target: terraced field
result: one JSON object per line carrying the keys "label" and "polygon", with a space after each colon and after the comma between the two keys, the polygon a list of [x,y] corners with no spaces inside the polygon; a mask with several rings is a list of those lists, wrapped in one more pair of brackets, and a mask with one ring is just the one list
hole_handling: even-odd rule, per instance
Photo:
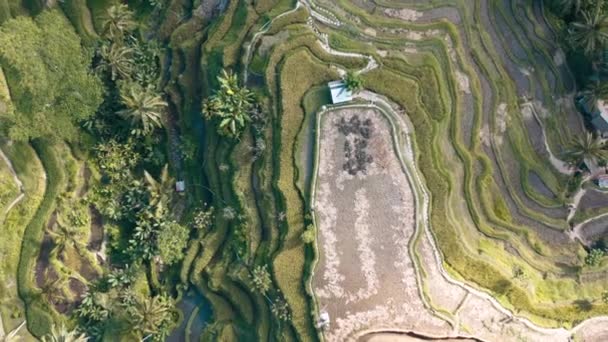
{"label": "terraced field", "polygon": [[[160,85],[169,103],[167,134],[171,171],[188,185],[182,204],[184,213],[203,207],[215,207],[214,228],[193,234],[178,270],[167,276],[180,282],[178,309],[182,311],[170,340],[257,341],[374,341],[421,338],[529,341],[605,340],[608,304],[602,300],[608,273],[607,257],[596,267],[584,266],[588,248],[606,234],[608,194],[588,185],[570,194],[567,185],[572,172],[559,157],[567,141],[585,130],[573,103],[575,80],[558,45],[555,21],[540,1],[512,0],[308,0],[210,1],[169,0],[150,25],[150,33],[164,48]],[[77,147],[60,142],[13,143],[0,138],[0,259],[0,328],[8,332],[27,320],[29,332],[20,332],[27,340],[44,335],[53,322],[65,321],[89,285],[104,274],[106,224],[87,200],[88,189],[100,179],[99,173]],[[223,68],[234,70],[258,98],[261,110],[236,142],[225,139],[201,115],[201,102],[218,88],[217,76]],[[60,5],[79,34],[93,40],[100,28],[99,19],[108,3],[66,1]],[[361,73],[364,88],[348,106],[331,106],[326,84],[349,71]],[[51,258],[52,236],[64,221],[74,219],[84,246],[67,248],[62,258]],[[349,123],[358,116],[359,128],[373,126],[371,139],[344,133],[340,118]],[[255,267],[266,267],[270,276],[269,288],[262,293],[252,282]],[[357,148],[370,155],[354,172],[346,150]],[[330,326],[317,327],[322,311],[330,314]],[[5,83],[0,81],[0,101],[9,95]],[[188,144],[191,154],[188,158],[175,151]],[[311,229],[317,237],[312,243],[302,237]],[[20,245],[19,253],[6,253],[8,246]],[[13,11],[28,11],[11,2]],[[152,271],[144,277],[159,281]]]}

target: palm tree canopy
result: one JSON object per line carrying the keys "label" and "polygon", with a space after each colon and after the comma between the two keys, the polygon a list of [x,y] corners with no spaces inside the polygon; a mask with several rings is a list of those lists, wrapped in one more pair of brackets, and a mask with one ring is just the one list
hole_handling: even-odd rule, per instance
{"label": "palm tree canopy", "polygon": [[585,160],[594,161],[605,159],[608,157],[607,152],[605,149],[605,145],[601,138],[590,133],[574,138],[569,147],[564,153],[564,157],[567,162],[574,166],[580,166]]}
{"label": "palm tree canopy", "polygon": [[238,77],[234,74],[222,69],[222,74],[217,78],[220,85],[220,89],[203,103],[203,114],[208,119],[214,118],[218,119],[218,133],[233,137],[237,137],[250,120],[250,114],[255,107],[254,102],[253,93],[245,87],[238,86]]}
{"label": "palm tree canopy", "polygon": [[363,87],[363,82],[360,75],[357,73],[350,71],[348,72],[347,72],[344,78],[344,82],[347,89],[354,93],[356,93],[360,91]]}
{"label": "palm tree canopy", "polygon": [[155,206],[161,205],[159,206],[166,207],[171,201],[173,192],[174,180],[169,174],[168,167],[166,163],[161,172],[159,179],[157,180],[148,172],[144,169],[144,176],[147,183],[147,188],[150,193],[151,197],[150,203]]}
{"label": "palm tree canopy", "polygon": [[115,80],[119,78],[128,79],[133,69],[133,65],[132,60],[134,51],[133,49],[116,43],[110,44],[103,44],[99,51],[102,60],[98,68],[109,71],[111,74],[111,79]]}
{"label": "palm tree canopy", "polygon": [[63,323],[59,329],[56,325],[52,325],[51,333],[47,335],[42,338],[42,342],[85,342],[89,340],[85,335],[78,332],[74,330],[70,331],[69,332]]}
{"label": "palm tree canopy", "polygon": [[604,100],[608,99],[608,82],[602,81],[597,81],[595,82],[590,82],[586,89],[580,92],[582,99],[589,110],[593,110],[596,108],[598,100]]}
{"label": "palm tree canopy", "polygon": [[552,5],[561,15],[576,14],[580,13],[582,9],[587,9],[589,6],[594,4],[594,0],[553,0]]}
{"label": "palm tree canopy", "polygon": [[131,319],[134,329],[144,335],[164,333],[161,328],[173,319],[171,310],[172,304],[169,297],[162,295],[157,295],[159,296],[144,298],[138,298],[133,306],[128,308]]}
{"label": "palm tree canopy", "polygon": [[571,44],[574,48],[581,48],[586,55],[590,56],[597,52],[604,47],[608,41],[608,25],[606,17],[601,10],[599,1],[597,5],[592,11],[581,11],[581,20],[570,23],[569,33],[570,33],[569,39]]}
{"label": "palm tree canopy", "polygon": [[137,84],[131,83],[121,88],[121,101],[126,108],[117,112],[121,116],[130,121],[134,128],[132,131],[135,135],[146,135],[152,132],[155,128],[159,128],[163,126],[162,117],[163,119],[164,110],[168,105],[152,87],[143,88]]}
{"label": "palm tree canopy", "polygon": [[136,28],[137,24],[133,18],[133,12],[129,10],[127,4],[121,4],[117,5],[114,5],[109,8],[105,19],[103,22],[103,35],[110,40],[114,40],[114,38],[121,37],[126,33],[132,31]]}
{"label": "palm tree canopy", "polygon": [[47,230],[52,239],[55,245],[55,249],[59,255],[68,247],[79,247],[83,245],[79,240],[78,235],[78,231],[72,227],[62,224],[56,223],[51,230]]}

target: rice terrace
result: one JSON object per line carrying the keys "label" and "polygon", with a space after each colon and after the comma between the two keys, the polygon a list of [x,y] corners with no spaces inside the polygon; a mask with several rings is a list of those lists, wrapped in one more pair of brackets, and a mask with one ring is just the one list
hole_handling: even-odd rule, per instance
{"label": "rice terrace", "polygon": [[371,342],[448,341],[608,341],[608,0],[0,0],[0,342],[29,341],[348,341]]}

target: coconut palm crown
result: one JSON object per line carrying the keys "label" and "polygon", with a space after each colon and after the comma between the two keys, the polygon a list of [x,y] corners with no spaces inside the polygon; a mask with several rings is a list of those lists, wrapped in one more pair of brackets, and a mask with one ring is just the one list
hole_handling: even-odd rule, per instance
{"label": "coconut palm crown", "polygon": [[585,160],[595,162],[604,159],[608,157],[607,151],[605,149],[605,145],[601,138],[590,133],[584,134],[586,135],[579,136],[572,141],[568,149],[564,153],[564,158],[571,166],[580,167]]}
{"label": "coconut palm crown", "polygon": [[131,48],[115,43],[110,44],[104,44],[100,47],[99,54],[101,57],[101,61],[97,69],[106,70],[110,73],[111,78],[113,81],[119,78],[127,79],[133,70],[133,62],[132,62],[134,50]]}
{"label": "coconut palm crown", "polygon": [[350,71],[348,72],[347,72],[343,79],[345,85],[348,90],[354,93],[356,93],[362,90],[363,88],[363,82],[361,77],[360,74]]}
{"label": "coconut palm crown", "polygon": [[110,6],[107,12],[106,17],[103,22],[103,36],[108,39],[113,40],[119,38],[132,31],[137,27],[137,24],[133,18],[133,13],[126,4],[121,4]]}
{"label": "coconut palm crown", "polygon": [[590,56],[604,48],[608,40],[608,24],[606,15],[603,14],[600,5],[599,1],[593,10],[582,11],[580,21],[575,21],[571,23],[569,28],[570,36],[569,38],[571,46],[576,49],[580,48],[586,55]]}
{"label": "coconut palm crown", "polygon": [[74,330],[70,331],[62,324],[60,328],[55,325],[52,326],[51,333],[41,338],[43,342],[85,342],[89,340],[85,335],[78,332]]}
{"label": "coconut palm crown", "polygon": [[129,121],[133,127],[131,133],[137,136],[147,135],[157,128],[164,126],[162,121],[165,109],[168,105],[157,92],[151,87],[144,88],[134,83],[130,83],[122,87],[121,92],[121,102],[126,108],[117,112],[121,116]]}

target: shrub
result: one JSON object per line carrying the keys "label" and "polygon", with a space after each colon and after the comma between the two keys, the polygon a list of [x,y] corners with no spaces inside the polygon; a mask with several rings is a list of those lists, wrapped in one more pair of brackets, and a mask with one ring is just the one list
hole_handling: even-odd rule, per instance
{"label": "shrub", "polygon": [[594,248],[588,254],[585,259],[585,264],[588,266],[594,267],[598,266],[601,262],[601,259],[605,256],[604,251],[600,249]]}
{"label": "shrub", "polygon": [[306,230],[302,233],[301,238],[302,241],[307,244],[313,243],[315,240],[316,236],[314,228],[314,226],[310,225],[309,225]]}

